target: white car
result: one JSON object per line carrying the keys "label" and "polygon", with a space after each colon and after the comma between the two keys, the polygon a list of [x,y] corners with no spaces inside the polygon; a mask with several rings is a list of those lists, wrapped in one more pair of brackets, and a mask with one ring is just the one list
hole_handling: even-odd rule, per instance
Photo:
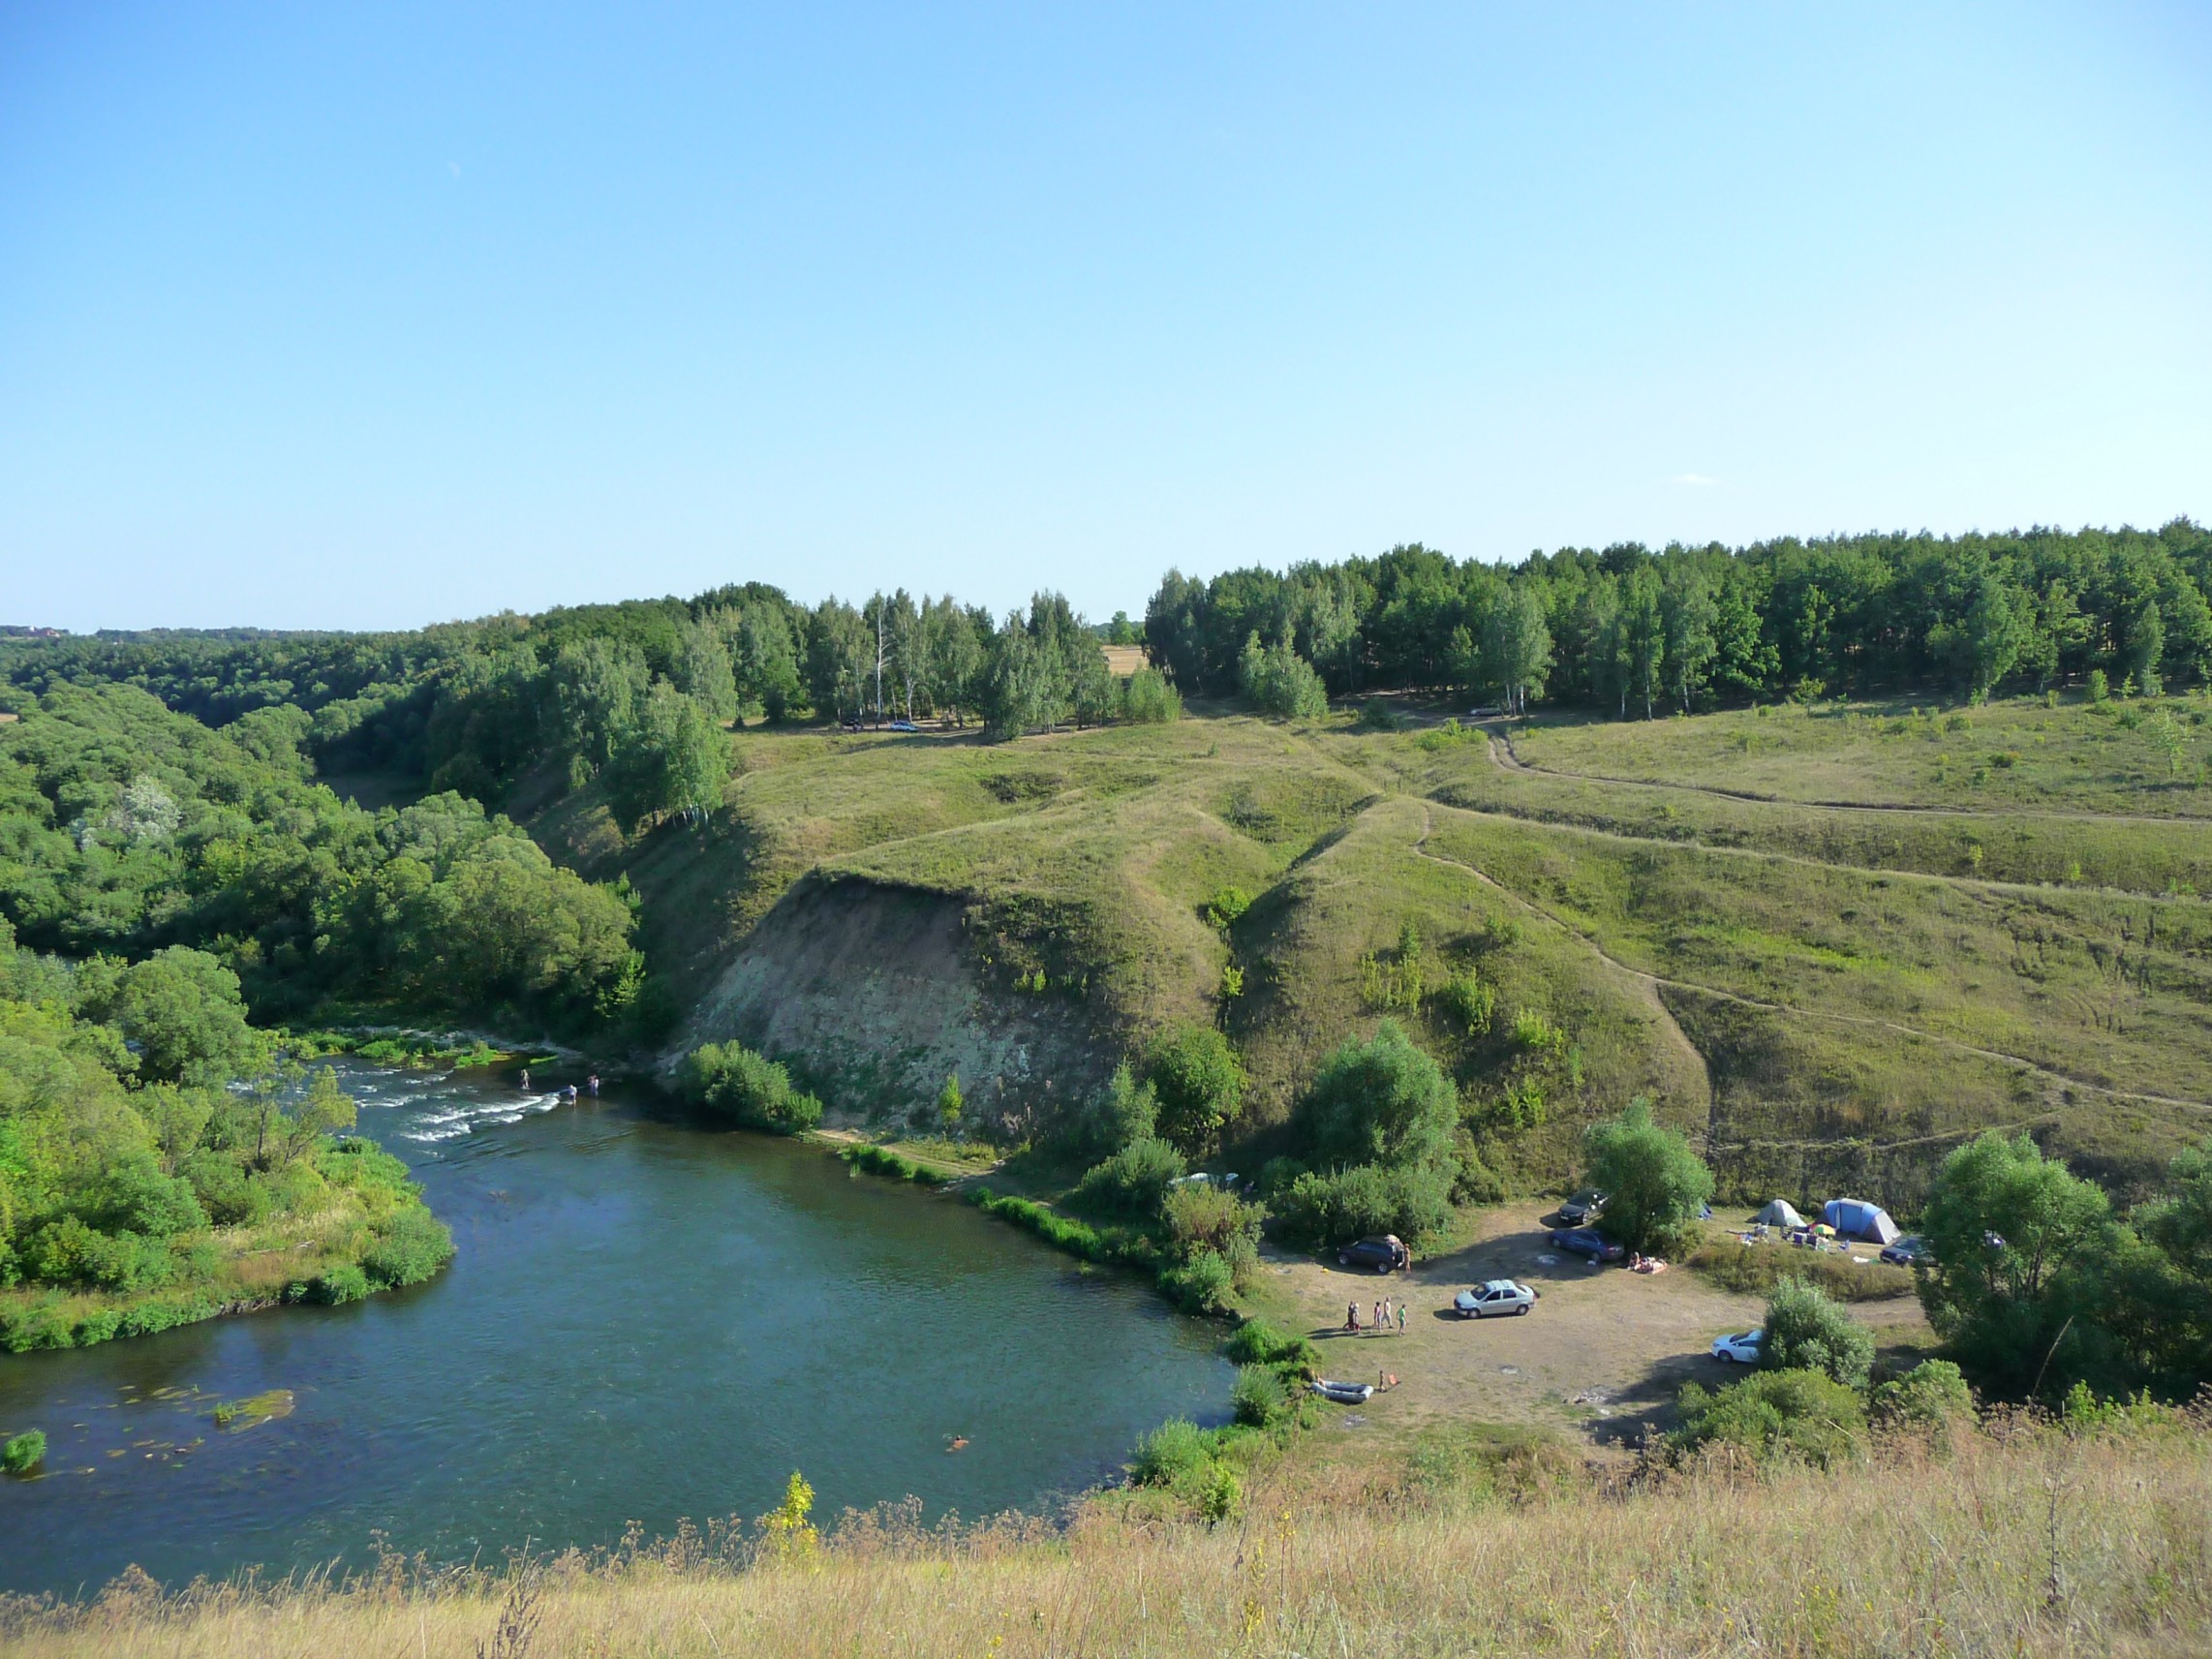
{"label": "white car", "polygon": [[1539,1294],[1529,1286],[1508,1279],[1495,1279],[1458,1294],[1453,1305],[1462,1319],[1528,1313]]}
{"label": "white car", "polygon": [[1710,1349],[1711,1356],[1717,1360],[1756,1366],[1761,1358],[1764,1335],[1763,1329],[1745,1333],[1722,1336],[1714,1340]]}

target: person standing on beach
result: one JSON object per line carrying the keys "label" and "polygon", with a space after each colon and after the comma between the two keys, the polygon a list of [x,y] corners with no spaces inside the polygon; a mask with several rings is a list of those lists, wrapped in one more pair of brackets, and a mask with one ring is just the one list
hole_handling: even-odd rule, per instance
{"label": "person standing on beach", "polygon": [[1347,1310],[1346,1331],[1357,1333],[1360,1329],[1356,1301],[1348,1304]]}
{"label": "person standing on beach", "polygon": [[520,1072],[519,1088],[525,1092],[529,1091],[531,1086],[529,1069],[525,1066]]}
{"label": "person standing on beach", "polygon": [[1397,1307],[1397,1315],[1398,1334],[1402,1336],[1405,1332],[1406,1316],[1406,1306],[1401,1300]]}

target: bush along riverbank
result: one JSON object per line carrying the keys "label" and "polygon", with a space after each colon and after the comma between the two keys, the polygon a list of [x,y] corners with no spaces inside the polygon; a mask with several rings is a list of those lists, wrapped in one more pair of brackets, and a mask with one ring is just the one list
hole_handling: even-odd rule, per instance
{"label": "bush along riverbank", "polygon": [[429,1214],[403,1164],[350,1130],[355,1108],[327,1068],[307,1069],[286,1046],[247,1023],[235,976],[209,955],[174,946],[132,965],[102,957],[75,964],[19,950],[0,921],[0,1350],[73,1347],[289,1302],[341,1303],[431,1276],[453,1255],[450,1233]]}

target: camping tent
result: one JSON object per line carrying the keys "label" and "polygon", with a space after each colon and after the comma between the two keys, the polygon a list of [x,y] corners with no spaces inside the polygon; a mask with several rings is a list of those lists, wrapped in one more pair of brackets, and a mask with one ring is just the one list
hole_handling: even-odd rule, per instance
{"label": "camping tent", "polygon": [[1823,1219],[1844,1237],[1885,1245],[1893,1243],[1899,1235],[1899,1229],[1884,1210],[1868,1201],[1854,1199],[1830,1199],[1823,1207]]}
{"label": "camping tent", "polygon": [[1803,1217],[1788,1201],[1777,1198],[1769,1203],[1753,1217],[1755,1222],[1775,1227],[1794,1229],[1801,1228],[1805,1225]]}

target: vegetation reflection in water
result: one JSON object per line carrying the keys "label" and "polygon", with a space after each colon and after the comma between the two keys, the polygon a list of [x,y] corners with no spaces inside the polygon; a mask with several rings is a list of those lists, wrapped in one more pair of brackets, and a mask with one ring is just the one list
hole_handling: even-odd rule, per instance
{"label": "vegetation reflection in water", "polygon": [[[1170,1415],[1224,1416],[1230,1375],[1209,1328],[1176,1316],[1132,1278],[1084,1270],[968,1207],[858,1176],[812,1148],[690,1127],[615,1092],[571,1107],[495,1082],[349,1068],[364,1129],[409,1159],[461,1248],[453,1269],[434,1283],[354,1305],[213,1322],[129,1342],[0,1361],[0,1421],[40,1425],[51,1439],[42,1477],[0,1490],[0,1589],[93,1588],[134,1561],[161,1579],[366,1558],[379,1533],[396,1550],[462,1559],[518,1548],[615,1542],[629,1522],[666,1531],[681,1519],[766,1513],[800,1467],[819,1490],[819,1516],[916,1493],[932,1514],[1032,1505],[1110,1472],[1141,1431]],[[251,1411],[217,1429],[220,1407],[290,1391],[290,1413]]]}

